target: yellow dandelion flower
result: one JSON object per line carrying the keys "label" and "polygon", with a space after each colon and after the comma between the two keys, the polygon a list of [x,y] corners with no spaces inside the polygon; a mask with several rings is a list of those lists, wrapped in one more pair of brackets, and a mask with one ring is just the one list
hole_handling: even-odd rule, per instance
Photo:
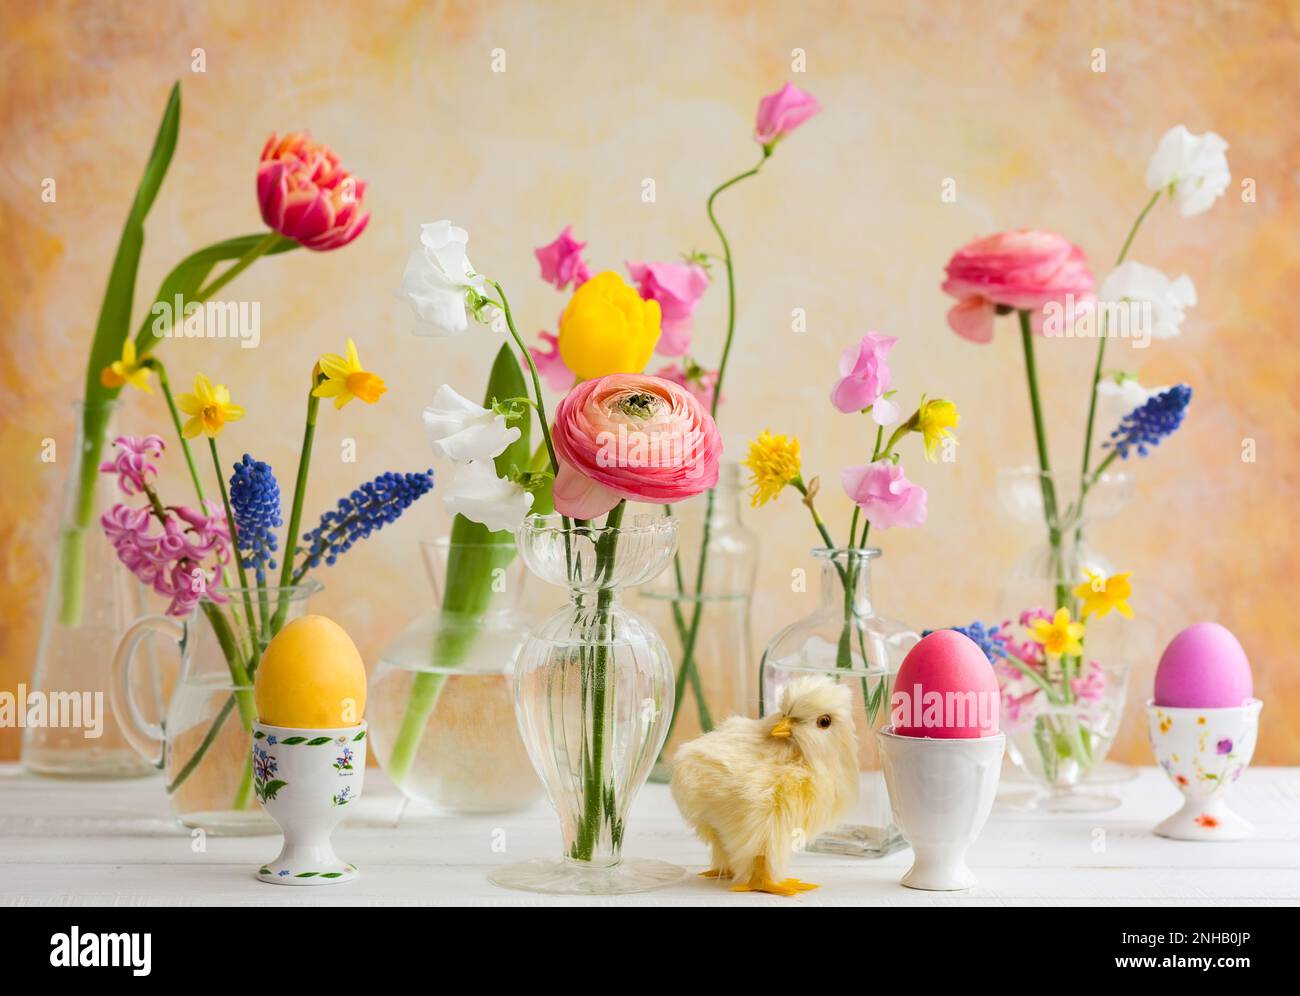
{"label": "yellow dandelion flower", "polygon": [[772,434],[769,430],[764,430],[749,446],[746,458],[741,464],[750,471],[751,506],[757,508],[776,498],[784,488],[799,480],[801,472],[800,447],[798,438]]}

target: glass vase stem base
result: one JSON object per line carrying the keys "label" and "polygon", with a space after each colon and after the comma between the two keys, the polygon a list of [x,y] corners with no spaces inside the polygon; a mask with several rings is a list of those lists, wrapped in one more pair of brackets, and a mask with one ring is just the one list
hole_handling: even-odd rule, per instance
{"label": "glass vase stem base", "polygon": [[1096,813],[1117,809],[1122,801],[1112,796],[1088,792],[1066,791],[1062,792],[1016,792],[998,795],[997,802],[999,806],[1021,811],[1038,811],[1054,813]]}
{"label": "glass vase stem base", "polygon": [[489,880],[500,887],[537,893],[560,895],[615,895],[640,893],[678,884],[687,877],[687,870],[669,863],[653,859],[628,858],[613,866],[595,866],[565,858],[538,858],[503,867],[489,874]]}
{"label": "glass vase stem base", "polygon": [[79,779],[123,779],[148,777],[157,774],[158,769],[140,756],[133,748],[127,746],[120,748],[59,748],[37,747],[24,750],[22,758],[23,767],[28,772],[45,777]]}
{"label": "glass vase stem base", "polygon": [[246,810],[222,810],[188,811],[176,819],[179,825],[190,830],[199,829],[210,835],[228,837],[276,835],[280,828],[260,806],[251,806]]}

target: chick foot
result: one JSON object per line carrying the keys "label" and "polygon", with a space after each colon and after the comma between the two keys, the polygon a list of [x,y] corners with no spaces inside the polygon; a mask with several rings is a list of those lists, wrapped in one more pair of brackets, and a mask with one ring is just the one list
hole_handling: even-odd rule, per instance
{"label": "chick foot", "polygon": [[760,892],[785,897],[792,897],[819,887],[815,884],[803,882],[795,878],[788,878],[778,882],[765,876],[752,879],[747,883],[740,883],[732,886],[732,892]]}
{"label": "chick foot", "polygon": [[718,868],[711,868],[698,874],[699,877],[711,879],[731,878],[731,871]]}

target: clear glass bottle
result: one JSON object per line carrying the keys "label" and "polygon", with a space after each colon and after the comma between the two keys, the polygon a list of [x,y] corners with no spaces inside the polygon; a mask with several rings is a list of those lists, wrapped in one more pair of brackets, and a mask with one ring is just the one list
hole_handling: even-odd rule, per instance
{"label": "clear glass bottle", "polygon": [[[666,639],[675,668],[675,709],[668,739],[651,778],[656,781],[668,781],[671,759],[678,746],[708,731],[731,715],[758,716],[757,669],[752,650],[751,619],[759,552],[759,537],[741,521],[743,490],[739,463],[729,461],[721,465],[718,484],[712,491],[673,507],[670,513],[679,521],[677,550],[672,565],[654,581],[639,590],[640,605]],[[700,571],[701,549],[705,551],[703,575]]]}
{"label": "clear glass bottle", "polygon": [[521,554],[529,569],[545,581],[568,588],[570,603],[543,621],[526,637],[515,666],[516,713],[527,749],[559,819],[563,844],[562,857],[529,861],[497,869],[491,879],[501,886],[548,893],[601,895],[639,892],[680,881],[685,871],[661,861],[623,858],[626,824],[633,799],[648,776],[666,736],[673,706],[673,671],[665,644],[647,620],[622,606],[620,591],[646,583],[667,566],[674,550],[676,521],[661,514],[628,516],[624,523],[622,504],[608,515],[605,525],[576,525],[558,516],[531,516],[517,533]]}
{"label": "clear glass bottle", "polygon": [[[526,572],[513,543],[467,544],[445,539],[421,544],[436,606],[415,620],[382,651],[369,683],[367,710],[371,748],[407,798],[450,812],[506,812],[524,808],[539,798],[543,791],[520,737],[514,713],[513,662],[530,623],[519,607]],[[483,611],[455,611],[444,604],[448,563],[481,557],[491,586],[490,599]]]}
{"label": "clear glass bottle", "polygon": [[894,676],[919,635],[906,625],[877,615],[872,598],[871,567],[880,554],[878,549],[817,548],[811,552],[821,563],[820,599],[814,612],[779,631],[767,646],[762,658],[761,691],[764,714],[774,709],[787,682],[800,675],[821,674],[852,688],[860,775],[860,790],[857,804],[840,825],[811,842],[807,850],[878,858],[905,845],[893,820],[875,732],[889,725],[890,700]]}
{"label": "clear glass bottle", "polygon": [[1031,528],[1036,539],[1016,561],[1004,579],[998,601],[999,617],[1043,682],[1036,681],[1012,664],[998,664],[997,671],[1002,692],[1001,725],[1008,738],[1008,757],[1032,787],[1029,792],[1003,795],[1004,804],[1063,812],[1100,811],[1118,806],[1119,800],[1099,792],[1079,792],[1079,786],[1102,767],[1122,721],[1131,665],[1153,642],[1145,624],[1126,619],[1117,612],[1085,620],[1084,656],[1049,661],[1028,637],[1027,626],[1035,615],[1054,615],[1058,608],[1066,608],[1072,620],[1079,621],[1081,604],[1074,591],[1091,573],[1105,579],[1117,573],[1114,563],[1087,543],[1089,526],[1120,513],[1132,495],[1133,477],[1122,470],[1103,474],[1083,493],[1079,474],[1045,474],[1034,466],[1001,470],[998,480],[1000,500],[1013,518]]}
{"label": "clear glass bottle", "polygon": [[[80,720],[71,724],[50,716],[38,725],[24,725],[21,759],[27,771],[43,775],[98,779],[148,776],[156,771],[129,743],[109,706],[112,650],[130,625],[144,610],[143,590],[137,581],[120,563],[100,527],[100,516],[116,501],[127,500],[118,489],[115,476],[98,472],[104,449],[103,440],[112,438],[118,401],[87,405],[76,403],[76,443],[67,463],[57,556],[47,598],[35,665],[27,690],[29,702],[38,696],[47,703],[76,704]],[[140,706],[155,723],[162,717],[162,703],[155,674],[141,684]],[[98,428],[99,439],[86,438],[86,425]],[[86,710],[95,710],[96,722],[92,727]]]}

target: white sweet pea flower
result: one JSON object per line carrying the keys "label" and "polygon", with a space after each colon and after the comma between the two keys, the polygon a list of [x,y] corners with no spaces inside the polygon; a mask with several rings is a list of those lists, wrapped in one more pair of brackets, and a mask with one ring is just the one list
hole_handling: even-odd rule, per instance
{"label": "white sweet pea flower", "polygon": [[468,235],[465,230],[452,225],[450,221],[444,220],[421,226],[421,244],[409,258],[397,296],[410,304],[418,320],[417,333],[441,337],[462,334],[468,327],[466,300],[468,291],[478,292],[485,282],[483,277],[475,272],[466,254]]}
{"label": "white sweet pea flower", "polygon": [[460,514],[495,531],[516,531],[533,503],[534,495],[508,479],[497,477],[494,466],[489,459],[458,464],[450,483],[444,486],[442,496],[444,507],[450,515]]}
{"label": "white sweet pea flower", "polygon": [[1169,191],[1183,217],[1190,217],[1208,210],[1228,186],[1231,176],[1225,151],[1229,144],[1215,132],[1208,132],[1202,135],[1192,135],[1184,125],[1178,125],[1168,131],[1162,138],[1147,167],[1146,186],[1153,191]]}
{"label": "white sweet pea flower", "polygon": [[495,458],[521,436],[519,427],[508,427],[505,415],[483,407],[465,398],[445,383],[436,392],[432,404],[424,409],[423,417],[425,428],[434,450],[451,459],[460,463]]}
{"label": "white sweet pea flower", "polygon": [[1150,309],[1149,335],[1159,340],[1179,335],[1186,309],[1197,304],[1196,290],[1189,276],[1184,274],[1172,280],[1159,270],[1135,261],[1128,261],[1115,268],[1103,281],[1098,292],[1099,301],[1112,305],[1125,301],[1149,305]]}

